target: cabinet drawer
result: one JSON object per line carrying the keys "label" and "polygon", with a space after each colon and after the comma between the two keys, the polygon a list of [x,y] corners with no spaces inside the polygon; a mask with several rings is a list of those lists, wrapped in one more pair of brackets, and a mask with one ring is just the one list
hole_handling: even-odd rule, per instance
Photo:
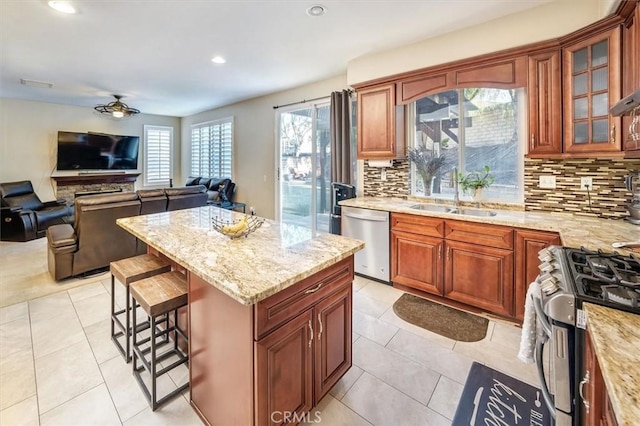
{"label": "cabinet drawer", "polygon": [[393,213],[391,217],[391,229],[395,231],[401,231],[408,232],[425,236],[443,237],[445,228],[443,219],[407,214],[397,213]]}
{"label": "cabinet drawer", "polygon": [[513,249],[514,243],[514,231],[512,228],[494,225],[448,220],[447,219],[445,227],[445,239],[464,242],[498,248]]}
{"label": "cabinet drawer", "polygon": [[353,255],[330,267],[303,280],[293,286],[271,296],[255,305],[255,313],[254,317],[256,334],[258,339],[277,327],[293,318],[319,301],[345,286],[350,286],[354,278],[353,265]]}

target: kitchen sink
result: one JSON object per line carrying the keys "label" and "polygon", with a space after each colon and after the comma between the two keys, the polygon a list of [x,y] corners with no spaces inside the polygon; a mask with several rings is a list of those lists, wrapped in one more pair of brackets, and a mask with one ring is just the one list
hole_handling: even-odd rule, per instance
{"label": "kitchen sink", "polygon": [[490,217],[494,216],[498,213],[494,211],[476,209],[472,208],[458,208],[460,209],[455,209],[448,211],[451,213],[463,215],[475,216],[482,217]]}
{"label": "kitchen sink", "polygon": [[410,208],[420,210],[436,212],[448,213],[452,211],[452,208],[447,206],[442,205],[426,204],[418,204],[410,206]]}

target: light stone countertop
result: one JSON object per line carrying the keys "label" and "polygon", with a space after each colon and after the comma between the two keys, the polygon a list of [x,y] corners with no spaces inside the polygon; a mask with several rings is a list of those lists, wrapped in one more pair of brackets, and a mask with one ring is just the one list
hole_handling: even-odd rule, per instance
{"label": "light stone countertop", "polygon": [[244,214],[209,206],[197,208],[118,219],[117,224],[141,240],[200,277],[241,304],[252,305],[353,254],[364,247],[364,243],[358,240],[325,233],[312,234],[309,229],[266,220],[260,228],[246,237],[233,240],[212,228],[212,218],[217,216],[223,220],[236,221]]}
{"label": "light stone countertop", "polygon": [[609,252],[616,251],[623,254],[640,254],[640,246],[633,249],[614,249],[610,243],[617,242],[636,241],[640,240],[640,227],[624,220],[602,219],[565,213],[549,212],[536,212],[511,210],[489,209],[497,212],[496,216],[484,217],[427,211],[410,208],[417,204],[435,204],[431,203],[396,198],[374,197],[359,197],[339,202],[340,206],[346,206],[435,217],[481,223],[493,224],[544,231],[559,232],[563,246],[576,247],[583,247],[594,250],[600,249]]}
{"label": "light stone countertop", "polygon": [[640,418],[640,315],[634,314],[597,305],[586,303],[582,307],[587,313],[587,327],[593,342],[594,348],[602,373],[605,384],[619,426],[626,426],[637,425]]}

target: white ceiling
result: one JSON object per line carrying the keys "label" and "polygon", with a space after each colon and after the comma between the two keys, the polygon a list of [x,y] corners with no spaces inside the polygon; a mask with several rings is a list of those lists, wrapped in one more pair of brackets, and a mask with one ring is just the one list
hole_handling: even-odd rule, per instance
{"label": "white ceiling", "polygon": [[[552,0],[319,0],[328,9],[323,17],[309,17],[305,10],[316,2],[311,0],[88,0],[71,2],[79,12],[74,15],[64,15],[48,7],[46,0],[0,0],[0,96],[89,107],[112,101],[111,94],[121,94],[125,103],[146,113],[180,117],[262,95],[275,92],[346,73],[347,62],[359,56],[390,49],[537,6]],[[20,85],[20,78],[54,83],[51,89]],[[210,61],[215,54],[227,58],[227,64],[217,65]]]}

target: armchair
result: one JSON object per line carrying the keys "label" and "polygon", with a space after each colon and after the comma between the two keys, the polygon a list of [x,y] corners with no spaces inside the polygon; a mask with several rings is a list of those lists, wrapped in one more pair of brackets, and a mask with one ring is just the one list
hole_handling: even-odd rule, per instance
{"label": "armchair", "polygon": [[44,236],[48,227],[52,225],[65,223],[70,220],[73,213],[72,209],[66,205],[66,200],[58,200],[43,203],[35,193],[31,181],[18,181],[14,182],[0,183],[1,217],[0,239],[4,241],[28,241]]}

